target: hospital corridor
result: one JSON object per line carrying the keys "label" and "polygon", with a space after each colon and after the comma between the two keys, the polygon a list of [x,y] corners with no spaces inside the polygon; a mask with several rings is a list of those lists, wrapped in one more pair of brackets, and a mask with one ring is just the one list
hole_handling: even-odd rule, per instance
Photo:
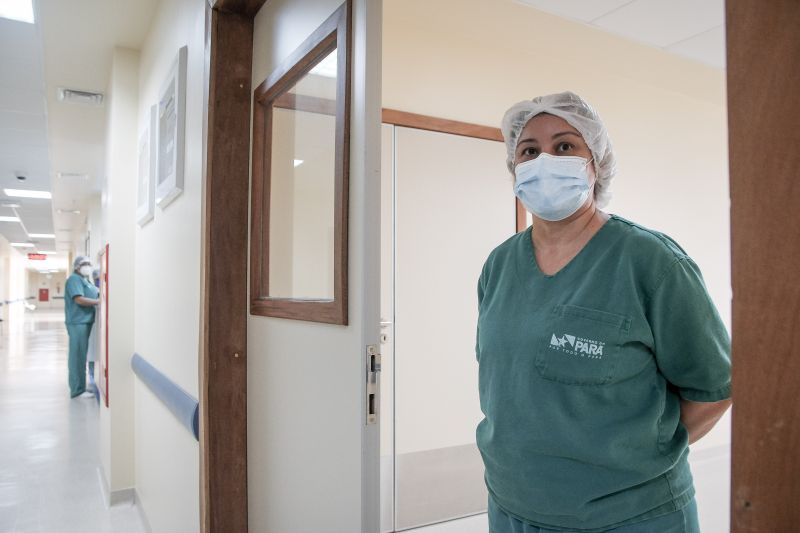
{"label": "hospital corridor", "polygon": [[798,347],[800,235],[800,136],[800,2],[788,0],[0,0],[0,533],[789,533],[800,530]]}
{"label": "hospital corridor", "polygon": [[44,309],[28,310],[19,304],[4,320],[0,337],[0,457],[0,531],[17,532],[82,532],[87,530],[114,533],[145,533],[136,508],[130,503],[109,508],[105,505],[99,475],[99,399],[93,395],[72,401],[63,389],[67,371],[67,333],[64,327],[63,309]]}

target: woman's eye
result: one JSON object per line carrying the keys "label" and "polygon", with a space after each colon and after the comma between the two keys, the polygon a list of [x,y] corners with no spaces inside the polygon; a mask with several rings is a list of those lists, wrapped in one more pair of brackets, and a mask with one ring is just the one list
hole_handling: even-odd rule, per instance
{"label": "woman's eye", "polygon": [[563,152],[568,151],[574,147],[571,144],[566,142],[561,142],[557,147],[557,151],[559,152]]}
{"label": "woman's eye", "polygon": [[535,157],[538,155],[538,151],[536,148],[532,147],[527,147],[522,150],[521,155],[524,157]]}

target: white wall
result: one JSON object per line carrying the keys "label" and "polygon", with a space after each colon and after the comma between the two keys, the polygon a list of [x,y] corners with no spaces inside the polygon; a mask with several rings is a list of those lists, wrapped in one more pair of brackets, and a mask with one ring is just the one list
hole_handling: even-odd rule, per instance
{"label": "white wall", "polygon": [[133,428],[133,376],[129,361],[133,350],[134,316],[133,310],[134,300],[133,265],[134,256],[132,219],[135,212],[135,191],[136,161],[134,148],[136,141],[136,111],[138,99],[138,82],[139,54],[135,50],[114,48],[111,73],[108,88],[108,118],[106,138],[106,204],[104,208],[106,235],[110,246],[109,257],[109,323],[108,338],[109,408],[102,401],[100,411],[101,459],[112,502],[115,496],[131,489],[134,485]]}
{"label": "white wall", "polygon": [[9,301],[14,301],[29,295],[26,267],[27,260],[25,256],[9,244],[6,238],[0,235],[0,303],[4,303],[0,308],[0,317],[3,321],[0,325],[0,330],[6,332],[12,327],[22,327],[22,319],[24,312],[24,306],[20,303],[5,304]]}
{"label": "white wall", "polygon": [[[147,124],[150,106],[158,102],[160,88],[181,46],[188,46],[185,139],[184,191],[163,209],[156,207],[154,219],[140,229],[132,216],[129,223],[135,234],[135,351],[193,396],[198,397],[198,365],[200,302],[202,167],[204,95],[203,74],[206,2],[202,0],[172,0],[160,2],[141,50],[139,77],[139,99],[133,136],[136,140]],[[136,488],[139,501],[154,533],[189,532],[199,531],[199,444],[152,393],[137,379],[136,384],[135,444]],[[138,143],[134,141],[132,151],[137,152]]]}
{"label": "white wall", "polygon": [[[512,103],[544,94],[572,89],[595,106],[610,131],[620,169],[613,183],[614,197],[607,210],[674,237],[699,264],[712,297],[726,324],[730,327],[730,269],[725,72],[532,9],[510,0],[384,0],[383,53],[383,107],[498,127],[503,113]],[[713,432],[692,447],[700,475],[706,476],[697,488],[720,487],[729,474],[725,460],[730,441],[730,418],[728,414]],[[716,509],[714,517],[708,514],[710,498],[701,494],[698,498],[708,531],[727,530],[727,508]]]}
{"label": "white wall", "polygon": [[[39,309],[64,309],[64,292],[67,273],[63,271],[55,273],[42,273],[33,271],[29,271],[29,283],[28,294],[36,298],[32,303]],[[39,301],[39,289],[49,289],[49,302],[44,302]]]}

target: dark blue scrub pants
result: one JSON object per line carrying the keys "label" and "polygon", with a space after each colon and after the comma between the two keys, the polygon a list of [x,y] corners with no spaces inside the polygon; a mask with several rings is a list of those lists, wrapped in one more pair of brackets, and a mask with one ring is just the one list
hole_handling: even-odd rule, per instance
{"label": "dark blue scrub pants", "polygon": [[[649,519],[629,525],[625,525],[607,530],[610,533],[700,533],[696,503],[694,497],[684,508],[655,518]],[[520,521],[510,516],[497,506],[492,497],[489,495],[488,511],[489,533],[558,533],[576,530],[559,530],[537,527]]]}
{"label": "dark blue scrub pants", "polygon": [[69,338],[68,367],[68,381],[70,392],[70,396],[73,398],[83,393],[86,389],[86,365],[89,337],[93,323],[87,323],[85,324],[66,324]]}

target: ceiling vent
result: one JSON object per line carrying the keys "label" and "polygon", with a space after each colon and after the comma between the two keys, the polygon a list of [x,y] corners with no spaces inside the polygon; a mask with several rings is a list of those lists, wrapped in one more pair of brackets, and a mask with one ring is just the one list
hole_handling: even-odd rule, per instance
{"label": "ceiling vent", "polygon": [[65,88],[59,87],[57,90],[57,97],[59,101],[97,106],[102,105],[104,96],[102,93]]}
{"label": "ceiling vent", "polygon": [[89,176],[85,173],[63,172],[58,172],[57,175],[59,179],[66,179],[71,180],[75,179],[80,180],[87,180]]}

